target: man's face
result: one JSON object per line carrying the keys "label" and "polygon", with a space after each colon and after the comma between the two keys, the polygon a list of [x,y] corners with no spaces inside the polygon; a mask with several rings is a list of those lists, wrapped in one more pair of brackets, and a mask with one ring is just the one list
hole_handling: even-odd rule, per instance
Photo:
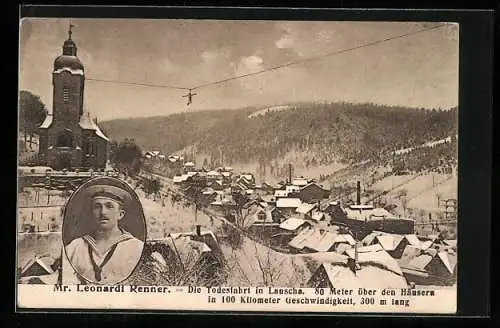
{"label": "man's face", "polygon": [[122,219],[125,213],[122,209],[121,205],[117,201],[107,198],[99,198],[101,197],[92,199],[92,208],[95,219],[99,230],[110,230],[114,228],[118,225],[118,221]]}

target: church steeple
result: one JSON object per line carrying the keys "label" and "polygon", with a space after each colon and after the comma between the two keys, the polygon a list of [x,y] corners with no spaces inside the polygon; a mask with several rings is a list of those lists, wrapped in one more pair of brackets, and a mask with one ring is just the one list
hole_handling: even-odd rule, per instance
{"label": "church steeple", "polygon": [[63,49],[63,55],[70,56],[77,56],[77,48],[75,43],[72,39],[72,28],[75,26],[70,23],[68,33],[68,39],[64,42]]}

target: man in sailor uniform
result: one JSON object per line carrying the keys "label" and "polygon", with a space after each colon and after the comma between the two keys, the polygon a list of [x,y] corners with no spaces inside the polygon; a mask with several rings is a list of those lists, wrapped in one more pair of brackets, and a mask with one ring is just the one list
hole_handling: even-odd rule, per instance
{"label": "man in sailor uniform", "polygon": [[108,284],[116,284],[129,277],[139,262],[143,251],[144,243],[129,233],[120,226],[120,220],[124,217],[126,205],[131,201],[130,193],[118,187],[106,185],[95,185],[89,187],[87,191],[91,199],[93,217],[92,223],[95,229],[91,232],[70,242],[65,248],[67,257],[78,275],[83,278],[81,283]]}

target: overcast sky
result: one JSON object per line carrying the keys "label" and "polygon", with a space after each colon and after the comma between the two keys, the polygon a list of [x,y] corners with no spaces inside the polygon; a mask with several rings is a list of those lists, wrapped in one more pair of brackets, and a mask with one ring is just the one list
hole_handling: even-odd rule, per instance
{"label": "overcast sky", "polygon": [[[297,60],[313,57],[426,28],[436,23],[236,21],[102,19],[73,19],[73,38],[78,48],[78,56],[84,65],[87,78],[154,84],[172,85],[190,88],[206,83],[257,71]],[[297,101],[347,101],[446,109],[458,105],[458,25],[449,25],[441,28],[372,46],[258,75],[198,89],[190,107],[185,106],[186,98],[181,97],[186,91],[85,81],[85,109],[101,120],[130,117],[165,115],[176,112],[279,104]],[[26,19],[21,22],[20,49],[20,89],[30,91],[40,96],[48,109],[52,109],[52,73],[54,59],[62,53],[62,44],[67,38],[69,19]]]}

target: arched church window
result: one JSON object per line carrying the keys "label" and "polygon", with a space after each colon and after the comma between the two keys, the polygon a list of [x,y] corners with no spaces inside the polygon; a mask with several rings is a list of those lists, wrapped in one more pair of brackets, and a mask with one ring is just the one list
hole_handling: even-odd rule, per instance
{"label": "arched church window", "polygon": [[90,138],[87,138],[85,143],[85,147],[84,152],[85,150],[85,154],[90,155],[92,154],[92,146],[93,148],[92,144],[93,144],[92,138],[88,137]]}
{"label": "arched church window", "polygon": [[73,134],[71,130],[65,129],[58,135],[57,142],[57,147],[73,147]]}

